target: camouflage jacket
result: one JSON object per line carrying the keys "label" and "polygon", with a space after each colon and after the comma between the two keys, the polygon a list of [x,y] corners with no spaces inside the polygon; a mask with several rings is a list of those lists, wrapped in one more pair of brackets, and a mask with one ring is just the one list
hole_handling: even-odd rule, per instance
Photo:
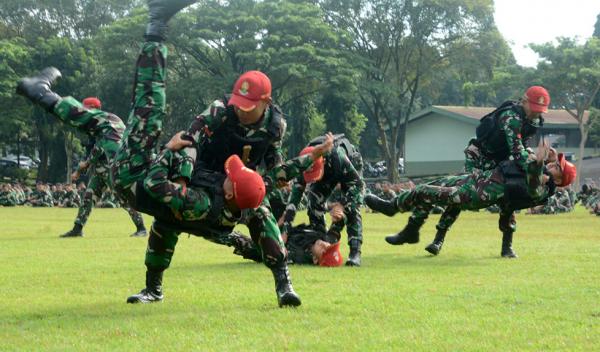
{"label": "camouflage jacket", "polygon": [[[353,165],[346,153],[343,147],[337,147],[325,156],[325,160],[324,173],[322,179],[316,183],[327,183],[334,187],[339,183],[341,186],[341,194],[336,199],[345,206],[360,207],[363,201],[365,185],[359,173]],[[289,202],[297,208],[301,201],[307,185],[303,177],[297,177],[293,184]],[[334,165],[340,165],[335,168]]]}
{"label": "camouflage jacket", "polygon": [[[201,114],[194,119],[186,134],[188,139],[192,140],[197,151],[196,162],[206,169],[222,172],[225,159],[233,154],[238,154],[248,167],[254,169],[261,168],[268,171],[283,163],[282,140],[285,133],[286,124],[281,113],[278,108],[272,105],[268,107],[260,121],[253,125],[244,125],[239,122],[231,107],[226,106],[224,100],[216,100]],[[247,146],[252,147],[246,152],[242,149]]]}

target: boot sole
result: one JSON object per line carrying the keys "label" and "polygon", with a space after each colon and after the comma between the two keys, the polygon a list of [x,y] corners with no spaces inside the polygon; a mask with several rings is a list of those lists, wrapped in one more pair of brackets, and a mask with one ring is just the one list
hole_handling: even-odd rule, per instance
{"label": "boot sole", "polygon": [[425,250],[431,254],[435,256],[437,256],[439,254],[439,250],[437,251],[433,248],[430,247],[430,246],[426,246],[428,247],[425,247]]}
{"label": "boot sole", "polygon": [[415,244],[419,242],[419,240],[413,240],[403,241],[397,242],[393,240],[389,240],[387,236],[385,239],[385,240],[388,244],[393,245],[413,244]]}
{"label": "boot sole", "polygon": [[301,301],[299,297],[295,295],[289,294],[284,294],[279,301],[279,306],[280,308],[285,307],[296,307],[301,305]]}

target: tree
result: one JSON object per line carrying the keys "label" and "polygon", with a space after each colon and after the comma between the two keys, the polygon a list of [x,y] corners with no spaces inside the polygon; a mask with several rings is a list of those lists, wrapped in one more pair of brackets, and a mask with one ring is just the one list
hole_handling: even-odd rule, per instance
{"label": "tree", "polygon": [[[186,94],[194,90],[197,104],[204,106],[229,91],[233,82],[244,71],[255,69],[263,71],[271,78],[274,98],[287,115],[290,134],[286,143],[290,154],[295,155],[306,143],[311,133],[309,128],[311,116],[317,118],[322,112],[314,109],[327,109],[327,126],[348,134],[357,141],[361,131],[360,115],[356,114],[356,99],[349,98],[356,90],[357,73],[339,49],[342,39],[324,20],[324,12],[317,6],[307,1],[245,0],[228,1],[208,1],[201,3],[179,19],[173,26],[171,34],[177,57],[171,59],[172,68],[185,82],[175,83],[189,86]],[[331,101],[324,98],[325,94],[336,102],[344,100],[337,109]],[[330,94],[335,90],[337,94]]]}
{"label": "tree", "polygon": [[[542,59],[537,68],[539,75],[551,93],[553,104],[563,107],[578,122],[581,139],[579,147],[579,157],[577,167],[581,170],[585,144],[587,140],[589,129],[594,119],[587,117],[587,113],[600,90],[600,42],[600,38],[593,37],[584,44],[578,44],[575,39],[565,38],[558,38],[558,44],[547,43],[540,45],[531,45],[532,49],[537,52]],[[575,185],[578,189],[581,172],[578,172]]]}
{"label": "tree", "polygon": [[594,29],[593,36],[597,38],[600,38],[600,14],[597,15],[597,20],[595,24]]}
{"label": "tree", "polygon": [[[433,78],[424,82],[421,103],[425,105],[435,104],[444,105],[488,106],[497,104],[499,99],[506,99],[506,86],[498,86],[500,91],[495,89],[494,79],[499,73],[498,69],[502,67],[518,67],[510,48],[505,40],[494,26],[488,30],[478,33],[471,39],[460,39],[450,45],[449,54],[447,58],[441,62],[440,67]],[[515,82],[503,82],[513,86]]]}
{"label": "tree", "polygon": [[469,44],[478,33],[490,29],[493,23],[492,2],[487,0],[473,1],[425,1],[421,2],[397,0],[356,0],[348,1],[324,0],[321,3],[327,13],[328,19],[338,32],[351,38],[351,43],[345,47],[352,61],[360,69],[359,94],[365,115],[377,125],[379,147],[387,162],[389,172],[388,176],[392,182],[398,181],[398,159],[405,154],[403,149],[408,118],[419,105],[422,85],[429,80],[456,48],[451,45],[462,41]]}
{"label": "tree", "polygon": [[589,128],[589,132],[588,136],[589,140],[593,145],[596,150],[600,145],[600,110],[596,108],[591,108],[590,113],[590,118],[591,122]]}

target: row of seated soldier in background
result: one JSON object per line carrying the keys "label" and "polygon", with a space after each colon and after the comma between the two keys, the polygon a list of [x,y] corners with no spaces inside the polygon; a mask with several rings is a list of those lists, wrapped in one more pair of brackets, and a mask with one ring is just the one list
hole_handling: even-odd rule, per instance
{"label": "row of seated soldier in background", "polygon": [[[53,184],[37,183],[34,188],[18,183],[0,183],[0,206],[22,206],[45,207],[55,207],[78,208],[81,204],[81,200],[86,189],[84,182],[77,185],[69,183],[63,184]],[[114,208],[120,206],[112,192],[105,192],[102,198],[96,203],[96,207]]]}

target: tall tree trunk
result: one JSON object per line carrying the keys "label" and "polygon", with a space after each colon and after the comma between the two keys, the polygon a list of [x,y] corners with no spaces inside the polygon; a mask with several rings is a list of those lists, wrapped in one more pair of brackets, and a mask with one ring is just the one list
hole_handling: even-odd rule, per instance
{"label": "tall tree trunk", "polygon": [[583,119],[583,111],[581,117],[578,122],[581,138],[579,146],[579,154],[577,162],[577,173],[575,181],[575,190],[580,190],[580,179],[582,171],[583,164],[583,160],[585,149],[585,145],[587,138],[588,131],[585,126]]}

